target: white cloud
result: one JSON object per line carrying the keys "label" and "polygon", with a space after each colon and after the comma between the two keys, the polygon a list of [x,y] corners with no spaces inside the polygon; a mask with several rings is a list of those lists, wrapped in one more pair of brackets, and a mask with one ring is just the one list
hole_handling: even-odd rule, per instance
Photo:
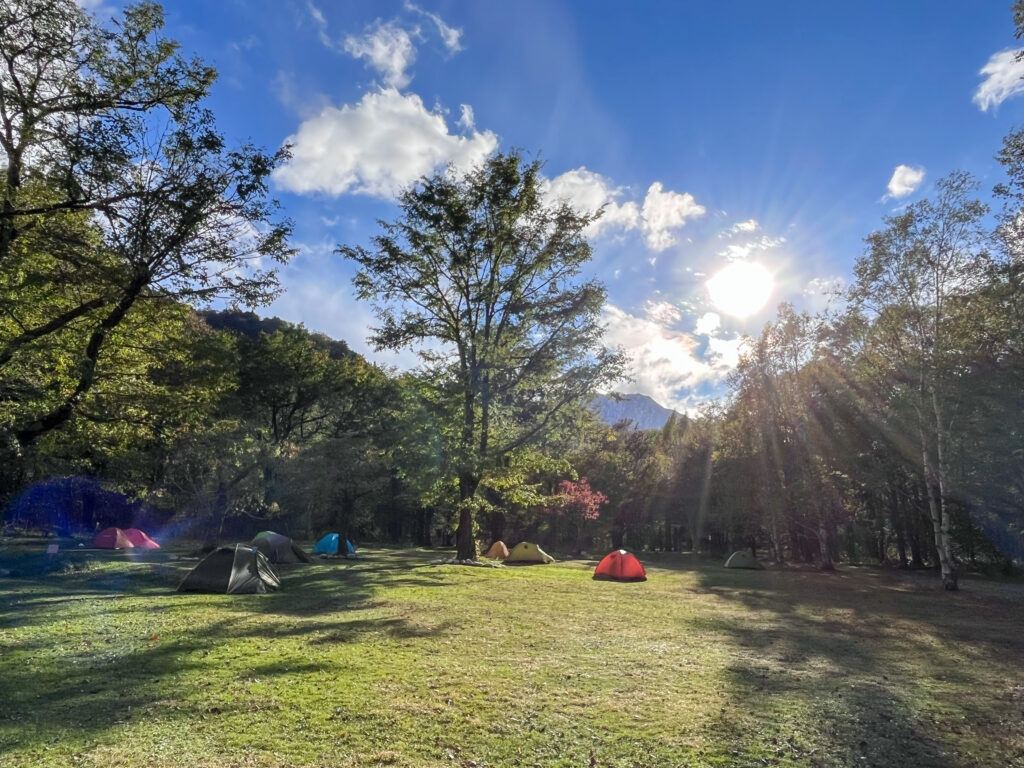
{"label": "white cloud", "polygon": [[827,278],[814,278],[808,281],[802,290],[803,299],[801,303],[804,310],[812,312],[822,312],[833,307],[842,300],[841,291],[846,287],[846,280],[839,275]]}
{"label": "white cloud", "polygon": [[[367,26],[362,35],[347,35],[341,44],[330,36],[326,17],[321,9],[311,0],[306,0],[307,11],[317,29],[319,39],[322,44],[333,50],[346,53],[357,59],[363,59],[368,67],[375,69],[382,77],[384,85],[400,89],[409,84],[411,77],[407,71],[416,60],[417,50],[414,40],[423,40],[420,27],[403,23],[396,18],[385,22],[379,19]],[[452,54],[463,49],[460,42],[463,30],[446,25],[439,15],[426,11],[407,1],[404,7],[408,10],[422,15],[434,22],[445,48]]]}
{"label": "white cloud", "polygon": [[649,300],[645,302],[644,311],[648,318],[664,326],[672,325],[681,319],[681,312],[672,304],[665,301],[655,301]]}
{"label": "white cloud", "polygon": [[734,243],[730,244],[723,250],[718,253],[719,256],[723,256],[732,261],[748,259],[753,253],[767,251],[779,247],[787,241],[784,237],[771,237],[764,235],[759,238],[742,243]]}
{"label": "white cloud", "polygon": [[365,59],[367,64],[377,70],[382,76],[386,85],[396,88],[401,88],[408,84],[411,78],[406,71],[416,58],[416,49],[411,36],[418,36],[419,29],[407,30],[393,21],[385,23],[378,20],[360,37],[348,35],[344,42],[344,51],[358,59]]}
{"label": "white cloud", "polygon": [[1024,90],[1024,61],[1018,61],[1018,49],[1006,49],[992,55],[987,63],[978,73],[986,77],[976,90],[972,100],[983,111],[988,111],[992,107],[996,107],[1004,101]]}
{"label": "white cloud", "polygon": [[753,219],[750,219],[745,221],[736,223],[728,230],[723,235],[727,234],[732,235],[740,233],[750,233],[760,230],[760,223]]}
{"label": "white cloud", "polygon": [[75,0],[76,4],[84,11],[92,14],[98,17],[104,17],[111,16],[116,12],[116,8],[112,5],[107,4],[104,0]]}
{"label": "white cloud", "polygon": [[697,356],[698,342],[687,334],[670,330],[651,320],[635,316],[610,304],[605,307],[603,318],[606,327],[605,340],[610,346],[622,346],[632,358],[630,389],[647,395],[664,405],[671,407],[685,407],[679,390],[694,387],[706,381],[716,381],[721,377],[717,371]]}
{"label": "white cloud", "polygon": [[624,187],[615,187],[611,180],[584,167],[562,173],[546,183],[544,194],[552,201],[565,201],[578,212],[591,213],[603,208],[603,215],[587,229],[586,235],[593,237],[615,227],[625,231],[637,229],[643,230],[648,247],[659,252],[676,243],[672,230],[685,226],[687,220],[702,216],[705,212],[704,206],[697,204],[692,194],[664,190],[661,182],[654,182],[649,188],[642,207],[634,200],[620,202],[626,191]]}
{"label": "white cloud", "polygon": [[543,193],[547,199],[556,202],[566,201],[577,212],[591,214],[603,207],[603,215],[586,229],[587,237],[595,237],[605,230],[615,226],[627,230],[636,229],[640,223],[640,211],[636,203],[631,201],[619,204],[616,200],[622,196],[624,189],[613,187],[610,180],[584,167],[580,167],[562,174],[544,183]]}
{"label": "white cloud", "polygon": [[833,294],[843,289],[845,282],[844,278],[840,276],[835,276],[828,278],[814,278],[808,281],[803,290],[804,295],[824,295]]}
{"label": "white cloud", "polygon": [[307,0],[307,8],[313,20],[317,27],[319,38],[322,44],[329,48],[337,50],[336,42],[331,39],[327,32],[327,22],[323,13],[311,0]]}
{"label": "white cloud", "polygon": [[294,76],[283,70],[278,72],[270,84],[270,90],[281,104],[294,111],[304,118],[314,116],[329,105],[329,99],[325,95],[311,91],[295,80]]}
{"label": "white cloud", "polygon": [[438,14],[433,13],[423,10],[411,2],[405,2],[405,8],[410,11],[418,13],[432,20],[436,26],[443,43],[450,53],[455,53],[463,49],[460,42],[463,31],[461,28],[455,28],[448,25],[444,22]]}
{"label": "white cloud", "polygon": [[895,168],[887,187],[888,193],[881,199],[883,200],[903,198],[912,193],[919,187],[925,177],[925,169],[920,167],[913,167],[901,164]]}
{"label": "white cloud", "polygon": [[737,367],[739,363],[739,358],[747,339],[741,336],[731,339],[725,339],[712,336],[708,340],[708,356],[713,367],[723,376]]}
{"label": "white cloud", "polygon": [[292,146],[292,159],[274,172],[274,180],[284,189],[301,194],[318,192],[333,195],[352,193],[388,198],[418,179],[447,164],[464,171],[482,163],[498,146],[498,137],[491,131],[473,131],[467,136],[452,134],[443,115],[427,110],[417,94],[402,94],[392,88],[366,93],[357,104],[325,108],[317,115],[302,122],[296,133],[285,141]]}
{"label": "white cloud", "polygon": [[663,191],[662,182],[654,182],[648,190],[642,209],[644,230],[648,247],[656,251],[665,250],[676,242],[671,230],[685,226],[687,219],[703,216],[707,209],[698,204],[690,193],[679,193],[672,191]]}
{"label": "white cloud", "polygon": [[259,38],[255,35],[249,35],[247,38],[241,41],[233,41],[229,46],[234,50],[240,52],[250,50],[260,44]]}
{"label": "white cloud", "polygon": [[460,118],[456,124],[468,131],[472,131],[475,126],[475,118],[473,108],[467,104],[460,104]]}
{"label": "white cloud", "polygon": [[696,321],[695,333],[702,335],[709,335],[714,333],[721,325],[721,318],[719,314],[714,312],[706,312]]}

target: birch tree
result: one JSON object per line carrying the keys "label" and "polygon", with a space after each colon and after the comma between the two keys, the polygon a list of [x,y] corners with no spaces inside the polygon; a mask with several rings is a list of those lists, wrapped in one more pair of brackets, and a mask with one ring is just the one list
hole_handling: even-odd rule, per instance
{"label": "birch tree", "polygon": [[954,345],[950,320],[950,306],[957,298],[978,290],[986,281],[991,263],[983,221],[989,208],[973,197],[979,185],[968,173],[956,172],[938,182],[934,200],[923,200],[909,206],[904,213],[886,219],[886,228],[867,237],[868,250],[855,264],[855,283],[849,295],[854,305],[873,314],[875,343],[884,348],[881,354],[889,359],[894,375],[908,392],[913,422],[906,426],[915,432],[944,588],[956,591],[959,582],[951,544],[952,512],[949,504],[948,437],[956,412],[956,387],[950,383],[956,372],[947,354]]}

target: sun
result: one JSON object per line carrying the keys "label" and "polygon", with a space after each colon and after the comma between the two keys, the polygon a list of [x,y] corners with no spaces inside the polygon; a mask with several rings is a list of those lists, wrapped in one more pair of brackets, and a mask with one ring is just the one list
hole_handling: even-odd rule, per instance
{"label": "sun", "polygon": [[746,317],[754,314],[763,308],[769,299],[774,289],[774,282],[772,276],[766,268],[754,262],[734,261],[725,267],[708,280],[706,284],[713,304],[724,313],[736,317]]}

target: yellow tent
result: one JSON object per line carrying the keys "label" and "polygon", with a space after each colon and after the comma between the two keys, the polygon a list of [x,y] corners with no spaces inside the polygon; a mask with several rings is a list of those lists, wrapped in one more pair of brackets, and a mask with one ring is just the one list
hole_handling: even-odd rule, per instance
{"label": "yellow tent", "polygon": [[499,540],[492,545],[483,556],[490,559],[505,560],[509,555],[509,551],[507,547],[503,542]]}
{"label": "yellow tent", "polygon": [[546,553],[535,544],[528,542],[521,542],[512,549],[505,560],[505,564],[543,564],[555,562],[553,558]]}

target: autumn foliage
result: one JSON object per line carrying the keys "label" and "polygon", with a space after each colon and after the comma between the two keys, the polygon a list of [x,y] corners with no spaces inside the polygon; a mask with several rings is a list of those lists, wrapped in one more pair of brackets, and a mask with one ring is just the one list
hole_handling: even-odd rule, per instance
{"label": "autumn foliage", "polygon": [[602,492],[591,489],[587,478],[582,478],[577,482],[566,480],[560,483],[557,491],[564,501],[557,509],[567,517],[580,521],[598,520],[600,507],[608,502],[608,498]]}

